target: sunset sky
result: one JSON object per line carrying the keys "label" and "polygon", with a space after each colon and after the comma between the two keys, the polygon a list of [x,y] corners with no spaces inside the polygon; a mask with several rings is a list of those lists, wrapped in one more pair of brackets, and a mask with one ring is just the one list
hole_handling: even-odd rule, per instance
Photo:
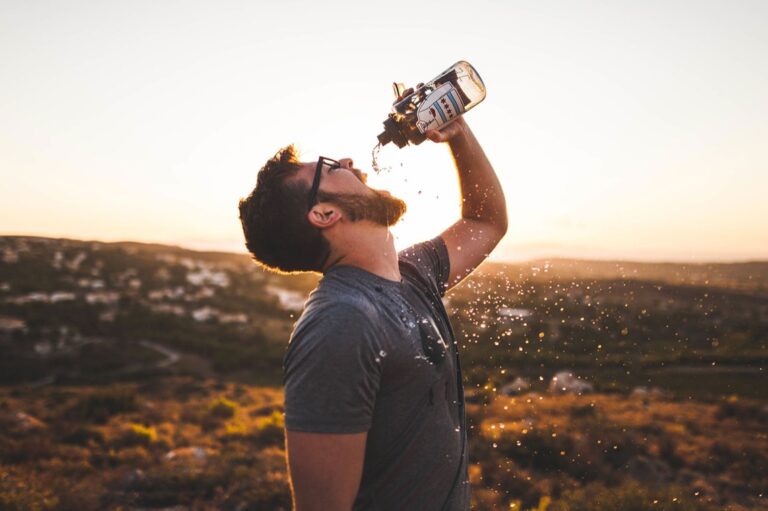
{"label": "sunset sky", "polygon": [[430,143],[402,149],[387,145],[380,160],[393,169],[378,176],[370,172],[370,153],[392,101],[391,82],[424,82],[461,58],[473,64],[486,83],[489,97],[466,117],[496,169],[506,193],[511,228],[493,258],[515,260],[555,256],[609,259],[696,261],[768,259],[768,1],[511,1],[439,2],[91,1],[0,0],[0,234],[26,234],[84,239],[153,241],[209,249],[244,251],[236,204],[253,187],[257,170],[280,146],[296,142],[306,159],[351,157],[369,176],[369,184],[405,198],[410,211],[395,231],[399,247],[432,237],[459,217],[458,185],[447,148]]}

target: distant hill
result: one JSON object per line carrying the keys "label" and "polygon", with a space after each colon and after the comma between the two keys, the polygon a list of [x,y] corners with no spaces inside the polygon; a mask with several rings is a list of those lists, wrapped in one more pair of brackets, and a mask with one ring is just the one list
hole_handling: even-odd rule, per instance
{"label": "distant hill", "polygon": [[[244,254],[196,251],[167,245],[126,242],[114,243],[18,236],[0,237],[0,353],[0,382],[107,379],[135,375],[140,371],[216,373],[277,385],[281,382],[281,363],[294,322],[319,278],[316,274],[280,275],[263,270]],[[674,366],[746,366],[747,373],[733,374],[731,390],[751,392],[754,367],[763,367],[768,359],[768,263],[698,264],[615,262],[554,259],[517,264],[487,263],[444,298],[461,348],[466,378],[475,385],[484,385],[494,371],[505,368],[541,382],[542,373],[567,367],[589,372],[614,370],[596,384],[608,389],[635,384],[642,373],[628,365],[654,370]],[[699,390],[708,381],[705,373],[699,380],[686,374],[685,389]]]}
{"label": "distant hill", "polygon": [[[111,243],[36,237],[0,236],[0,346],[5,356],[0,361],[0,382],[49,380],[52,375],[60,381],[78,381],[92,377],[111,378],[151,368],[153,372],[189,367],[233,374],[239,370],[260,381],[279,381],[280,361],[295,318],[318,277],[311,274],[288,276],[264,271],[243,254],[192,251],[173,246],[128,242]],[[179,361],[175,351],[189,356]]]}
{"label": "distant hill", "polygon": [[736,263],[652,263],[625,261],[603,261],[556,258],[552,259],[541,259],[519,264],[493,262],[485,263],[479,270],[485,273],[503,273],[513,278],[528,278],[538,280],[575,279],[625,279],[655,281],[676,285],[708,286],[751,291],[768,291],[768,261],[760,261]]}
{"label": "distant hill", "polygon": [[[708,286],[751,291],[768,291],[768,261],[757,261],[730,263],[670,263],[571,259],[567,258],[535,259],[520,263],[490,262],[483,263],[477,271],[481,274],[504,274],[512,280],[528,279],[541,280],[595,279],[624,279],[657,281],[675,285]],[[256,265],[248,255],[230,252],[190,250],[179,246],[129,241],[107,242],[25,236],[0,236],[0,240],[26,240],[47,243],[61,243],[94,247],[106,247],[121,248],[127,252],[136,251],[163,252],[193,255],[199,259],[242,266]],[[310,290],[320,277],[313,274],[296,274],[287,276],[271,274],[286,286]]]}

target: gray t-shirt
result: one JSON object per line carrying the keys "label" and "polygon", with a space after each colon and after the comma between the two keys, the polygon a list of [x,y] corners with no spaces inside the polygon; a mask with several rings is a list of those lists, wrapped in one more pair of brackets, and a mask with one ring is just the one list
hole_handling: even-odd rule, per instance
{"label": "gray t-shirt", "polygon": [[351,433],[368,432],[362,478],[353,510],[469,510],[470,496],[467,465],[467,446],[463,391],[456,343],[442,300],[449,274],[448,254],[443,240],[439,237],[406,249],[399,254],[400,282],[388,280],[356,267],[338,266],[329,269],[311,294],[295,327],[284,360],[285,410],[286,428],[291,431],[326,433]]}

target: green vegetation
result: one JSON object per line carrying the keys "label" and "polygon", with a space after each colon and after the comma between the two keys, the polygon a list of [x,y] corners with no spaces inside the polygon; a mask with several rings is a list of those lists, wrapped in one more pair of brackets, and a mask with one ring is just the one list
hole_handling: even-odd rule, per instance
{"label": "green vegetation", "polygon": [[[210,380],[165,377],[133,388],[133,405],[120,408],[102,404],[110,415],[99,424],[70,414],[104,390],[97,387],[59,387],[0,389],[0,509],[81,510],[88,511],[182,506],[197,509],[291,509],[284,446],[281,390]],[[765,411],[757,402],[732,398],[718,403],[679,402],[661,396],[583,395],[543,395],[532,393],[514,397],[492,396],[487,404],[468,404],[471,479],[474,511],[514,509],[530,511],[633,510],[733,510],[762,509],[768,470],[768,442]],[[211,422],[211,409],[221,414]],[[111,389],[112,396],[128,390]],[[727,431],[727,435],[712,435],[713,431]]]}
{"label": "green vegetation", "polygon": [[116,414],[134,411],[137,407],[137,397],[134,388],[123,386],[111,386],[113,387],[98,388],[91,392],[80,395],[76,400],[68,411],[69,417],[86,421],[99,423],[103,423],[112,416]]}
{"label": "green vegetation", "polygon": [[233,418],[237,410],[237,403],[220,396],[209,405],[209,414],[213,417],[223,419]]}
{"label": "green vegetation", "polygon": [[578,489],[566,492],[561,500],[548,508],[548,511],[659,511],[673,510],[678,511],[717,511],[719,507],[703,503],[698,499],[692,498],[687,495],[684,489],[677,487],[665,487],[657,489],[651,489],[630,480],[616,487],[608,487],[599,483],[594,483]]}
{"label": "green vegetation", "polygon": [[122,437],[122,443],[127,446],[141,445],[146,446],[156,441],[157,439],[157,433],[155,428],[142,425],[143,424],[131,423],[128,427]]}
{"label": "green vegetation", "polygon": [[[281,362],[299,301],[316,284],[317,276],[279,276],[261,272],[246,256],[195,252],[157,245],[96,243],[0,236],[0,447],[0,510],[91,511],[181,507],[195,509],[291,509],[285,460]],[[517,265],[488,264],[446,297],[460,347],[467,391],[473,510],[509,509],[532,511],[630,510],[743,510],[764,508],[768,467],[768,383],[764,366],[768,361],[768,262],[731,265],[666,265],[573,261],[556,261]],[[555,395],[548,390],[553,374],[566,369],[593,385],[595,393]],[[501,389],[520,376],[525,388],[506,396]]]}

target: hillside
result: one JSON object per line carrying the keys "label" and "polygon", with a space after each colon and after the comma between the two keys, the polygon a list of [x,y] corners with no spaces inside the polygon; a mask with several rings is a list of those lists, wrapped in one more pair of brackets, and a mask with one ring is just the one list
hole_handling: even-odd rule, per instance
{"label": "hillside", "polygon": [[[165,377],[148,381],[103,387],[64,386],[41,389],[0,389],[0,510],[86,511],[171,509],[288,511],[291,507],[284,448],[281,390],[210,380]],[[570,395],[529,393],[518,396],[497,396],[485,404],[470,404],[467,409],[473,511],[520,509],[532,511],[738,511],[764,509],[768,464],[767,409],[736,399],[715,403],[676,401],[657,393],[624,396],[600,394]]]}
{"label": "hillside", "polygon": [[[62,511],[177,509],[224,510],[291,509],[283,445],[281,362],[290,330],[317,275],[284,276],[263,272],[244,255],[192,251],[169,246],[0,236],[0,494],[0,509]],[[764,510],[768,469],[768,377],[768,299],[765,293],[765,263],[689,266],[554,260],[520,265],[487,264],[444,298],[459,341],[466,391],[474,510],[520,509],[530,511]]]}
{"label": "hillside", "polygon": [[[284,276],[263,271],[245,255],[191,251],[175,247],[135,243],[107,243],[4,236],[0,240],[0,342],[9,356],[0,361],[0,380],[7,382],[96,381],[147,373],[217,374],[246,381],[279,385],[281,360],[292,325],[318,276],[310,274]],[[445,297],[460,342],[468,383],[480,388],[490,381],[503,385],[518,376],[540,381],[565,368],[589,372],[598,388],[626,390],[641,384],[710,395],[734,392],[763,397],[766,392],[749,384],[756,370],[759,378],[768,356],[768,300],[763,289],[767,280],[756,280],[768,263],[701,265],[689,274],[690,265],[556,261],[523,265],[487,264]],[[705,373],[690,370],[714,366],[733,368],[717,381],[727,388],[715,388]],[[670,371],[673,367],[687,368],[688,377]]]}

